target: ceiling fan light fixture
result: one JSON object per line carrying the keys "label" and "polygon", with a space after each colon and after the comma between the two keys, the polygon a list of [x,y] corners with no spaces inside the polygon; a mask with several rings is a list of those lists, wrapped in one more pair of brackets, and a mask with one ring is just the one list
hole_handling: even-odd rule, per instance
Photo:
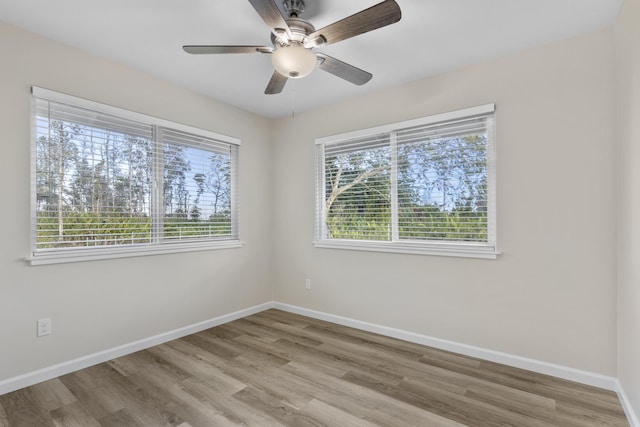
{"label": "ceiling fan light fixture", "polygon": [[282,46],[272,54],[272,63],[276,71],[286,77],[291,78],[301,78],[310,74],[314,69],[317,63],[317,59],[314,53],[300,45]]}

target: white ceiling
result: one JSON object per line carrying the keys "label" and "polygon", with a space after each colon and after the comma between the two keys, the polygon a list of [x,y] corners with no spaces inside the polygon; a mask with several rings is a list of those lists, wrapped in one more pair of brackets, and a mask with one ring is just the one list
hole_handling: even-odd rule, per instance
{"label": "white ceiling", "polygon": [[[270,45],[270,30],[247,0],[0,0],[0,20],[64,43],[116,61],[249,111],[271,118],[279,117],[329,104],[338,100],[367,93],[527,48],[611,25],[620,8],[622,0],[398,0],[403,15],[400,22],[317,50],[371,72],[375,77],[364,86],[356,86],[318,69],[305,79],[289,80],[281,95],[262,94],[273,71],[269,55],[251,54],[219,55],[188,55],[181,50],[182,44],[231,44]],[[308,15],[302,15],[319,28],[373,5],[382,0],[306,0]]]}

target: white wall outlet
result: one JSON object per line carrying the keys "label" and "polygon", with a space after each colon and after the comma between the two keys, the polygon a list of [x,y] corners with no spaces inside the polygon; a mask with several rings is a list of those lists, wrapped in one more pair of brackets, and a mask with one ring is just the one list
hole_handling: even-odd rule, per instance
{"label": "white wall outlet", "polygon": [[37,335],[38,337],[45,336],[51,334],[52,330],[51,319],[49,318],[45,318],[43,319],[39,319],[37,322]]}
{"label": "white wall outlet", "polygon": [[311,288],[311,280],[307,278],[306,280],[305,278],[305,289],[310,290]]}

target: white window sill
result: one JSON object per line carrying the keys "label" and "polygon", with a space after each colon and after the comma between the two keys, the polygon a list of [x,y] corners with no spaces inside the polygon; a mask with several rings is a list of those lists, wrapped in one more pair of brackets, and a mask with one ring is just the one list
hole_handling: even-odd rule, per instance
{"label": "white window sill", "polygon": [[225,249],[238,248],[243,246],[245,242],[238,240],[227,240],[223,241],[216,241],[147,245],[124,246],[115,248],[95,248],[79,249],[71,248],[67,250],[45,251],[39,252],[28,258],[26,260],[31,266],[101,260],[156,255],[199,251]]}
{"label": "white window sill", "polygon": [[461,244],[430,242],[426,243],[418,242],[395,242],[375,241],[353,240],[327,240],[313,241],[314,246],[320,248],[382,252],[425,255],[459,257],[489,259],[496,259],[498,255],[494,246],[483,244]]}

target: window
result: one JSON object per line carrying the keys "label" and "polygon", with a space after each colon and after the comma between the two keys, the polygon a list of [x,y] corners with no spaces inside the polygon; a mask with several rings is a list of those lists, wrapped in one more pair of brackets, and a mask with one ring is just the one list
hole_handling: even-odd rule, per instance
{"label": "window", "polygon": [[463,110],[351,133],[317,139],[316,247],[492,258],[496,258],[495,204],[494,104]]}
{"label": "window", "polygon": [[59,262],[240,246],[238,226],[237,197],[238,140],[233,138],[34,87],[33,98],[32,257],[31,264]]}

